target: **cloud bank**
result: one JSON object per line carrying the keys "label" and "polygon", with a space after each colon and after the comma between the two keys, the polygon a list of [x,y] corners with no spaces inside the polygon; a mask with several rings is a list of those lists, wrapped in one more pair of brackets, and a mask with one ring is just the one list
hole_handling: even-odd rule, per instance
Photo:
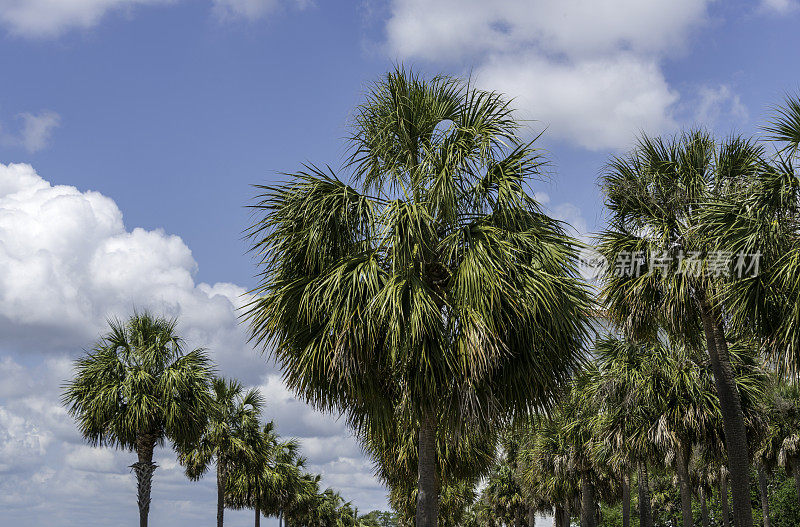
{"label": "cloud bank", "polygon": [[[59,401],[61,384],[70,376],[72,359],[88,348],[105,329],[108,316],[126,316],[135,307],[180,318],[180,331],[190,346],[206,346],[223,374],[261,388],[267,399],[265,419],[275,419],[279,433],[299,438],[311,470],[323,474],[323,484],[337,488],[363,510],[385,506],[385,491],[372,476],[372,468],[342,422],[313,410],[289,393],[277,372],[248,343],[236,309],[243,301],[244,288],[232,283],[196,283],[193,276],[198,266],[182,239],[159,230],[126,229],[121,211],[112,199],[97,192],[50,184],[26,164],[0,165],[0,505],[5,521],[18,526],[46,524],[57,516],[59,525],[127,525],[136,515],[134,479],[127,468],[133,460],[130,453],[86,447]],[[194,484],[184,477],[172,451],[159,450],[152,508],[153,524],[190,525],[213,519],[215,503],[213,476]],[[251,523],[250,513],[231,513],[231,525]]]}

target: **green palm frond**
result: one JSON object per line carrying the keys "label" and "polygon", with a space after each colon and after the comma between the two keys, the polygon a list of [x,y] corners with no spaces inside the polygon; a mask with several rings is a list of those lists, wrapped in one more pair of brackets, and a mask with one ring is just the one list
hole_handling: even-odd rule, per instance
{"label": "green palm frond", "polygon": [[63,403],[77,422],[82,435],[92,444],[113,446],[133,450],[137,437],[143,434],[151,436],[160,443],[167,439],[180,446],[192,443],[198,438],[205,424],[205,409],[208,403],[207,391],[213,371],[210,359],[202,349],[185,351],[182,340],[176,333],[177,320],[160,318],[146,312],[135,314],[126,321],[109,320],[109,330],[90,352],[75,361],[73,379],[64,385]]}

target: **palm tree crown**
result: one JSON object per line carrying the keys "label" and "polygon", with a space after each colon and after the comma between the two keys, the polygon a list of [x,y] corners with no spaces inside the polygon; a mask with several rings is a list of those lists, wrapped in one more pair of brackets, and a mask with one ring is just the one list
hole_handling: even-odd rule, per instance
{"label": "palm tree crown", "polygon": [[74,378],[65,385],[63,402],[77,422],[82,435],[93,445],[110,446],[136,451],[140,460],[134,465],[139,484],[140,523],[146,526],[150,499],[150,482],[155,466],[152,462],[153,448],[169,439],[178,449],[193,444],[204,429],[208,387],[212,373],[209,358],[201,348],[185,352],[183,342],[176,332],[176,320],[156,317],[146,312],[135,314],[126,321],[109,320],[110,331],[104,335],[89,353],[76,361]]}

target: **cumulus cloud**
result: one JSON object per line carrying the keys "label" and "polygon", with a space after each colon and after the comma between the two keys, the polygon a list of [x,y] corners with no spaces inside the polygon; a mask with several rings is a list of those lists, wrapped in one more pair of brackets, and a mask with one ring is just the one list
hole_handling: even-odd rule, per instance
{"label": "cumulus cloud", "polygon": [[[130,453],[87,447],[59,401],[61,385],[70,375],[73,360],[105,330],[108,316],[126,317],[134,307],[179,317],[179,330],[191,346],[206,346],[224,376],[236,377],[250,385],[261,386],[267,401],[265,419],[274,419],[281,435],[300,439],[311,469],[322,473],[325,486],[348,480],[353,466],[360,466],[356,483],[340,490],[363,509],[385,507],[385,491],[372,476],[371,467],[344,424],[334,416],[322,415],[294,397],[268,362],[248,344],[237,310],[246,300],[244,288],[232,283],[205,284],[194,281],[197,263],[181,238],[159,230],[127,229],[117,203],[100,193],[49,183],[26,164],[0,165],[0,474],[0,504],[8,521],[18,525],[39,525],[58,510],[60,525],[123,525],[136,514],[134,479],[127,468],[133,460]],[[153,502],[153,523],[188,526],[212,517],[214,504],[213,477],[195,484],[186,480],[171,451],[159,450]]]}
{"label": "cumulus cloud", "polygon": [[401,56],[431,59],[463,58],[486,52],[506,52],[533,46],[545,52],[576,57],[603,55],[625,49],[644,53],[661,52],[683,46],[689,30],[703,22],[709,0],[655,0],[648,2],[633,0],[604,0],[592,2],[577,0],[542,0],[534,3],[522,0],[502,0],[495,2],[476,0],[393,0],[391,16],[386,25],[387,43],[391,51]]}
{"label": "cumulus cloud", "polygon": [[628,54],[564,63],[549,60],[535,53],[521,55],[504,55],[489,58],[475,73],[479,85],[514,96],[514,104],[521,112],[521,117],[535,120],[548,128],[547,136],[563,139],[592,150],[622,147],[629,144],[640,131],[659,133],[673,128],[677,125],[671,114],[671,107],[678,99],[678,94],[669,87],[658,66],[654,61]]}
{"label": "cumulus cloud", "polygon": [[545,0],[533,3],[521,0],[504,0],[489,3],[478,0],[394,0],[386,27],[387,53],[402,59],[423,59],[434,62],[470,63],[481,86],[505,92],[513,97],[525,118],[535,119],[548,128],[548,135],[593,150],[627,148],[638,132],[662,133],[674,129],[678,124],[675,114],[680,95],[666,80],[660,64],[663,58],[686,50],[692,31],[706,22],[709,0],[657,0],[650,2],[631,0],[606,0],[588,3],[577,0]]}
{"label": "cumulus cloud", "polygon": [[50,111],[42,111],[37,114],[25,113],[18,115],[18,119],[22,122],[17,133],[4,133],[0,134],[0,143],[6,146],[22,147],[27,151],[31,153],[41,150],[47,146],[50,140],[53,131],[60,123],[60,117],[57,113]]}

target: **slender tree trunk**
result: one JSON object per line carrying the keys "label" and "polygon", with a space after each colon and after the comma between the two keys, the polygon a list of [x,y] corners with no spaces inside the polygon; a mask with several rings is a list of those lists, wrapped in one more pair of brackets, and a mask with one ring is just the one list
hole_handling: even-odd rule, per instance
{"label": "slender tree trunk", "polygon": [[565,500],[564,505],[556,505],[555,509],[554,522],[555,527],[570,527],[571,518],[570,505],[569,500]]}
{"label": "slender tree trunk", "polygon": [[701,504],[701,516],[703,527],[710,527],[710,520],[707,502],[704,489],[700,486],[699,493]]}
{"label": "slender tree trunk", "polygon": [[137,501],[139,509],[140,527],[147,527],[151,497],[152,476],[157,466],[152,461],[155,444],[156,440],[153,434],[142,433],[137,435],[135,445],[138,458],[138,461],[130,466],[137,478]]}
{"label": "slender tree trunk", "polygon": [[721,508],[722,522],[724,527],[730,527],[730,510],[728,496],[728,486],[727,475],[723,473],[721,468],[720,481],[720,496]]}
{"label": "slender tree trunk", "polygon": [[554,511],[553,522],[553,527],[563,527],[563,507],[557,504]]}
{"label": "slender tree trunk", "polygon": [[427,410],[420,423],[418,446],[418,495],[415,527],[437,527],[439,502],[438,489],[439,481],[437,462],[436,435],[436,419],[433,411]]}
{"label": "slender tree trunk", "polygon": [[638,464],[638,483],[639,509],[640,527],[653,527],[653,520],[651,508],[649,483],[647,469],[645,462],[641,461]]}
{"label": "slender tree trunk", "polygon": [[676,458],[677,472],[679,484],[681,500],[681,508],[683,527],[693,527],[692,506],[692,498],[688,472],[689,458],[689,453],[685,445],[682,444],[677,447]]}
{"label": "slender tree trunk", "polygon": [[527,513],[527,526],[530,527],[534,527],[535,525],[536,517],[536,513],[534,507],[529,507]]}
{"label": "slender tree trunk", "polygon": [[562,514],[563,522],[564,527],[570,527],[571,523],[572,513],[572,506],[568,500],[565,504],[564,509]]}
{"label": "slender tree trunk", "polygon": [[278,520],[279,518],[279,527],[283,527],[284,524],[283,519],[283,514],[282,509],[279,513]]}
{"label": "slender tree trunk", "polygon": [[260,510],[258,505],[256,505],[254,509],[255,509],[255,521],[254,523],[255,527],[260,527]]}
{"label": "slender tree trunk", "polygon": [[630,527],[630,508],[631,504],[630,485],[630,472],[626,469],[622,479],[622,517],[623,527]]}
{"label": "slender tree trunk", "polygon": [[711,309],[707,302],[706,292],[702,290],[700,301],[701,316],[722,413],[726,447],[728,458],[728,468],[730,473],[733,508],[734,515],[737,520],[737,527],[754,527],[750,499],[750,466],[746,430],[740,397],[729,357],[727,344],[720,314]]}
{"label": "slender tree trunk", "polygon": [[587,473],[584,473],[581,478],[581,512],[580,527],[596,527],[597,523],[597,516],[595,508],[595,494],[594,487]]}
{"label": "slender tree trunk", "polygon": [[771,527],[770,516],[770,511],[766,471],[762,463],[758,462],[757,465],[759,484],[760,495],[762,508],[763,523],[763,527]]}
{"label": "slender tree trunk", "polygon": [[226,466],[224,458],[218,456],[217,463],[217,527],[223,527],[224,519],[224,508],[225,488]]}
{"label": "slender tree trunk", "polygon": [[795,483],[797,494],[798,492],[798,500],[800,503],[800,458],[797,457],[790,460],[790,464]]}

